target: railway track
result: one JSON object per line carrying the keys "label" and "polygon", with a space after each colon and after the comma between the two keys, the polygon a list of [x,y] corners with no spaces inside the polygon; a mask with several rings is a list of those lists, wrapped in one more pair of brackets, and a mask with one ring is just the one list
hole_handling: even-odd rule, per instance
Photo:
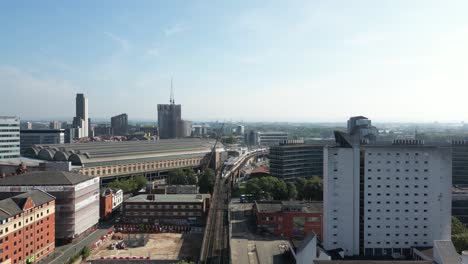
{"label": "railway track", "polygon": [[219,172],[216,178],[213,196],[204,236],[200,258],[200,263],[207,264],[229,264],[229,238],[228,209],[228,205],[230,197],[230,178],[223,179]]}

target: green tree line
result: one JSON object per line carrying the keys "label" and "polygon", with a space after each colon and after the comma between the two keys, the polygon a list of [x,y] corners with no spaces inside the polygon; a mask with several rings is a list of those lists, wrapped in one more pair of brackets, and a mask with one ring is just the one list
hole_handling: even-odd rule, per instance
{"label": "green tree line", "polygon": [[246,182],[244,192],[253,195],[255,199],[280,200],[300,200],[323,201],[323,186],[321,178],[317,176],[307,179],[303,178],[299,178],[292,182],[286,182],[279,178],[267,176],[250,179]]}

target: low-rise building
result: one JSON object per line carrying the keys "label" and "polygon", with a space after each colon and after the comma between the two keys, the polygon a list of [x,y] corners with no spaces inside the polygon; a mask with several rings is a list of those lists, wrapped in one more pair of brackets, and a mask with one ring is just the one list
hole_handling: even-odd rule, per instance
{"label": "low-rise building", "polygon": [[33,190],[0,201],[0,263],[31,263],[42,259],[55,250],[55,198],[49,194],[38,190]]}
{"label": "low-rise building", "polygon": [[103,219],[108,218],[111,214],[117,210],[122,203],[123,199],[123,192],[121,189],[105,188],[105,189],[101,191],[100,200],[100,218]]}
{"label": "low-rise building", "polygon": [[323,224],[323,206],[322,202],[283,201],[256,201],[253,208],[258,229],[262,231],[266,231],[275,235],[285,236],[289,238],[298,237],[304,237],[314,232],[320,240],[323,234],[322,228]]}
{"label": "low-rise building", "polygon": [[145,194],[132,197],[123,202],[122,213],[122,219],[124,223],[141,224],[170,225],[205,225],[206,219],[210,203],[210,194],[172,194],[168,195],[162,194]]}
{"label": "low-rise building", "polygon": [[55,236],[57,244],[69,243],[74,239],[85,233],[94,229],[98,223],[99,217],[99,178],[95,178],[70,172],[48,171],[35,171],[9,177],[0,180],[0,198],[6,198],[35,189],[38,189],[47,192],[56,198]]}

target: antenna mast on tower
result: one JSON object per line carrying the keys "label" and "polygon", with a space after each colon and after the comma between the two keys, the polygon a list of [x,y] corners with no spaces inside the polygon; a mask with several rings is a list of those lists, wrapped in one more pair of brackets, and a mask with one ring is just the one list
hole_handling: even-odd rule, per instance
{"label": "antenna mast on tower", "polygon": [[173,80],[171,76],[171,89],[170,102],[171,104],[175,104],[174,94],[173,87]]}

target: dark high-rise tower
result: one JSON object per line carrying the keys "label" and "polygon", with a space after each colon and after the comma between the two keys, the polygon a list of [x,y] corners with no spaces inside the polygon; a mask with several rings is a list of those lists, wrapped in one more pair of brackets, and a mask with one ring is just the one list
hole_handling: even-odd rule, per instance
{"label": "dark high-rise tower", "polygon": [[113,135],[121,135],[119,136],[127,135],[128,133],[128,115],[124,113],[119,115],[118,115],[111,118],[111,125],[113,133]]}
{"label": "dark high-rise tower", "polygon": [[76,115],[73,120],[73,127],[79,129],[79,133],[78,137],[88,137],[89,122],[88,117],[89,119],[88,112],[88,99],[83,95],[85,94],[77,94],[76,97]]}
{"label": "dark high-rise tower", "polygon": [[181,105],[176,105],[174,97],[172,83],[171,79],[171,91],[170,104],[158,104],[158,115],[159,137],[162,139],[167,139],[176,138],[180,137],[182,128],[181,109]]}

